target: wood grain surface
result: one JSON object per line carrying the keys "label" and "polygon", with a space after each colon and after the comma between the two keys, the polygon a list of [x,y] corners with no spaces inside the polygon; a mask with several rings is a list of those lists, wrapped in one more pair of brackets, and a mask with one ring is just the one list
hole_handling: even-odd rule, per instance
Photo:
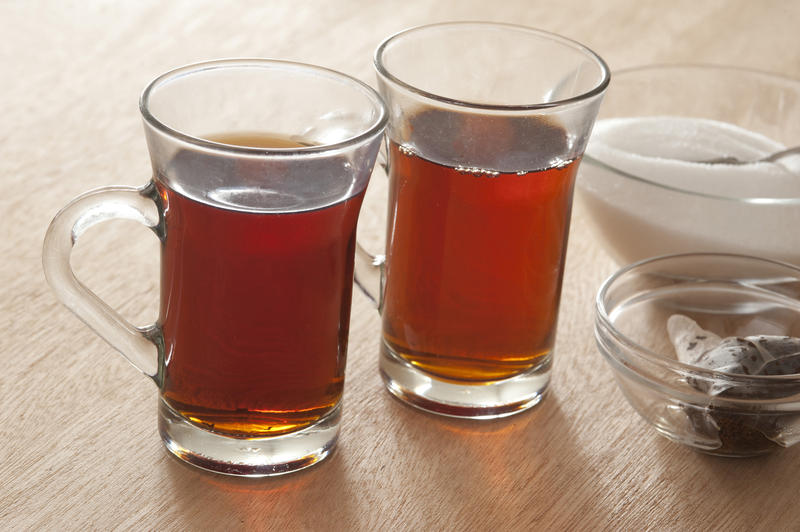
{"label": "wood grain surface", "polygon": [[[387,1],[343,0],[288,2],[137,1],[0,2],[0,228],[0,530],[134,529],[139,530],[799,530],[800,446],[758,459],[720,459],[694,453],[657,435],[629,408],[595,348],[592,332],[593,299],[600,282],[616,268],[594,239],[583,212],[574,212],[551,392],[545,401],[531,412],[494,422],[459,421],[424,414],[395,401],[383,390],[377,370],[379,318],[364,296],[354,295],[342,432],[338,452],[319,466],[282,478],[255,480],[221,477],[186,466],[164,451],[156,430],[156,388],[55,300],[45,283],[40,262],[42,237],[53,214],[78,193],[105,184],[145,184],[150,168],[136,101],[143,86],[156,75],[179,65],[211,58],[261,56],[321,64],[353,75],[375,86],[371,52],[384,37],[411,25],[450,20],[491,20],[519,23],[559,33],[582,42],[603,56],[613,69],[658,62],[711,62],[752,67],[800,78],[800,4],[793,0],[628,1],[624,0]],[[139,325],[155,320],[158,294],[158,242],[146,229],[128,221],[92,228],[76,248],[73,262],[81,280]],[[377,182],[362,213],[362,237],[380,247],[384,202]]]}

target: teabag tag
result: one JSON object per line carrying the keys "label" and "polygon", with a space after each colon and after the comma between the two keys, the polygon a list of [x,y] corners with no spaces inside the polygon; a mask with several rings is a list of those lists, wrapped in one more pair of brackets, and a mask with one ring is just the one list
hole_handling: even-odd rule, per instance
{"label": "teabag tag", "polygon": [[[770,336],[766,335],[722,338],[712,332],[704,330],[693,320],[683,315],[675,314],[668,319],[667,330],[679,361],[700,368],[734,374],[747,375],[782,375],[800,373],[800,339],[786,336]],[[690,384],[710,395],[717,395],[731,388],[731,384],[721,382],[710,384],[704,381],[695,380]]]}

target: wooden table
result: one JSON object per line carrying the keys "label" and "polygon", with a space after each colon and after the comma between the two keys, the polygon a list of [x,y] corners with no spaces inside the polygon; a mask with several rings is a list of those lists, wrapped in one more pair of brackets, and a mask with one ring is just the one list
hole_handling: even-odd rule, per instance
{"label": "wooden table", "polygon": [[[45,228],[59,207],[84,190],[107,184],[143,184],[148,178],[149,164],[137,107],[138,93],[152,77],[175,66],[204,59],[235,56],[267,56],[325,65],[373,83],[371,53],[382,38],[411,25],[448,20],[493,20],[519,23],[559,33],[590,46],[615,69],[654,62],[717,62],[753,67],[800,77],[800,5],[792,0],[740,0],[651,2],[558,0],[549,2],[464,0],[386,2],[353,0],[288,2],[143,1],[124,3],[0,2],[0,161],[2,232],[0,243],[0,363],[0,529],[335,530],[532,530],[594,529],[661,530],[772,530],[800,528],[800,446],[758,459],[720,459],[694,453],[657,435],[629,408],[593,345],[591,308],[598,284],[616,267],[594,241],[583,212],[574,212],[552,388],[545,402],[530,412],[495,422],[460,421],[424,414],[395,401],[383,390],[377,371],[379,318],[364,296],[354,295],[344,418],[338,452],[321,465],[287,477],[253,480],[220,477],[186,466],[166,453],[156,433],[156,388],[58,303],[43,281],[39,251]],[[158,286],[158,242],[144,227],[121,221],[91,230],[75,251],[73,264],[82,280],[136,323],[149,323],[156,317]],[[373,243],[380,241],[383,201],[373,197],[362,213],[362,236]]]}

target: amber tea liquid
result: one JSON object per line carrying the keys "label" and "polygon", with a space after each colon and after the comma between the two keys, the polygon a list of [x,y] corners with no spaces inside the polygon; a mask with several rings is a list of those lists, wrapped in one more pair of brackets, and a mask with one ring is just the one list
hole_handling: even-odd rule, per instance
{"label": "amber tea liquid", "polygon": [[[167,237],[162,246],[162,266],[160,324],[164,336],[163,398],[176,412],[207,430],[234,437],[261,437],[292,432],[315,423],[338,405],[342,392],[348,335],[356,220],[364,191],[322,208],[291,210],[287,212],[258,212],[258,197],[267,193],[256,186],[251,190],[240,189],[226,195],[227,202],[198,198],[176,191],[156,179],[163,206]],[[246,146],[282,148],[303,146],[289,139],[260,135],[237,134],[210,138],[217,142]],[[180,169],[201,168],[191,156],[185,156]]]}
{"label": "amber tea liquid", "polygon": [[506,379],[536,367],[553,348],[577,160],[539,171],[485,174],[473,169],[444,166],[391,142],[390,147],[390,193],[382,338],[391,352],[426,373],[452,382],[475,383]]}

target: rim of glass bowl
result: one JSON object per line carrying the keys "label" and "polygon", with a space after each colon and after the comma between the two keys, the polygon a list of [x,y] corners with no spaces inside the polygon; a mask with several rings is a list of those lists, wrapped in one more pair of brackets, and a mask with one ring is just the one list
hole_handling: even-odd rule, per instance
{"label": "rim of glass bowl", "polygon": [[[747,255],[728,253],[680,253],[656,256],[635,262],[618,270],[604,281],[599,289],[595,301],[596,331],[600,324],[612,335],[615,342],[621,344],[627,352],[647,363],[687,377],[718,380],[736,384],[751,384],[764,385],[768,383],[792,384],[796,385],[800,384],[800,373],[787,375],[744,375],[706,369],[681,362],[646,348],[629,338],[616,328],[610,318],[604,303],[605,296],[613,284],[633,270],[648,264],[680,258],[695,257],[716,257],[722,259],[745,259],[771,264],[792,270],[800,281],[800,267],[780,261]],[[639,377],[664,388],[665,384],[659,380],[654,380],[640,374],[635,365],[624,364],[626,357],[619,357],[616,353],[603,351],[603,354],[620,362]],[[775,399],[721,398],[727,401],[734,402],[786,402],[792,396]]]}
{"label": "rim of glass bowl", "polygon": [[[728,65],[692,63],[661,64],[645,65],[627,68],[612,72],[615,82],[619,82],[620,77],[624,79],[626,75],[655,70],[661,71],[670,70],[686,70],[721,71],[760,76],[787,84],[796,86],[798,94],[800,94],[800,79],[792,78],[777,73],[742,67]],[[652,181],[648,179],[622,170],[596,159],[585,153],[583,157],[584,162],[589,162],[626,178],[669,191],[692,196],[743,204],[788,205],[800,206],[800,197],[790,198],[778,198],[764,197],[742,198],[697,192]]]}

